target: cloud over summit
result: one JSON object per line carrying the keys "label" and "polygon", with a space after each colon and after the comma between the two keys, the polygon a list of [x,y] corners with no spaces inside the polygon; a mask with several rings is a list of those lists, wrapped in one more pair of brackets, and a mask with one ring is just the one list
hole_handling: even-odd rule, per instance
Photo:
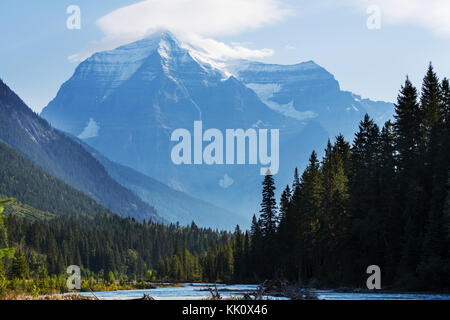
{"label": "cloud over summit", "polygon": [[258,28],[279,21],[290,12],[282,6],[282,2],[278,0],[146,0],[118,9],[99,19],[98,24],[104,33],[108,35],[114,34],[118,35],[139,34],[143,36],[150,31],[160,29],[167,29],[174,32],[181,32],[188,31],[204,36],[232,35],[250,29]]}
{"label": "cloud over summit", "polygon": [[242,32],[256,29],[279,22],[291,13],[280,0],[145,0],[115,10],[97,20],[97,24],[105,36],[102,40],[92,43],[85,53],[74,55],[68,58],[73,61],[82,60],[95,51],[111,49],[120,45],[138,40],[157,31],[162,29],[171,31],[180,39],[201,50],[206,54],[215,59],[260,58],[272,55],[274,50],[268,49],[252,49],[242,45],[228,44],[215,40],[213,37],[234,35]]}

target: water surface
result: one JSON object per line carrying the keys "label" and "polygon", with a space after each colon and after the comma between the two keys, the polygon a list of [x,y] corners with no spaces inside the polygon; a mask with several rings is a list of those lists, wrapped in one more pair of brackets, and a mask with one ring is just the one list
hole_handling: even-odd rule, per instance
{"label": "water surface", "polygon": [[[158,300],[201,300],[211,297],[209,291],[204,291],[214,284],[193,284],[187,283],[179,287],[164,287],[155,289],[135,290],[112,291],[106,292],[95,292],[95,295],[102,300],[121,300],[142,298],[145,293]],[[313,289],[312,292],[316,293],[319,299],[324,300],[450,300],[450,294],[436,294],[414,293],[398,293],[346,292],[342,292],[331,290],[323,290]],[[246,292],[256,290],[257,285],[247,285],[238,284],[234,285],[217,285],[218,289],[224,289],[227,291],[219,291],[220,295],[225,298],[233,297],[241,297]],[[284,298],[266,297],[269,299],[275,299],[279,300]],[[81,293],[86,296],[92,296],[92,293]]]}

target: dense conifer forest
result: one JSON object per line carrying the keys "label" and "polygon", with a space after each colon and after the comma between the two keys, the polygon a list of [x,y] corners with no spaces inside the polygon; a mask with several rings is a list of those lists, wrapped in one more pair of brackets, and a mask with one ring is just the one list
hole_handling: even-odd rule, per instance
{"label": "dense conifer forest", "polygon": [[[16,213],[24,210],[20,204],[14,209],[10,204],[3,204],[9,214],[1,216],[0,223],[0,262],[0,294],[5,293],[12,289],[19,289],[29,293],[36,292],[45,293],[66,291],[66,270],[69,265],[79,265],[81,269],[84,289],[95,289],[95,284],[99,282],[110,286],[116,282],[124,283],[159,280],[163,278],[173,280],[199,281],[203,280],[202,266],[203,254],[212,243],[223,241],[229,237],[227,233],[197,227],[194,223],[186,228],[175,225],[165,225],[148,222],[138,222],[131,218],[124,218],[108,213],[99,213],[94,216],[79,214],[73,214],[39,218],[39,211],[35,212],[34,219]],[[163,259],[179,253],[183,260],[177,261],[175,258],[165,265]]]}
{"label": "dense conifer forest", "polygon": [[94,215],[97,213],[108,211],[82,192],[75,189],[36,166],[29,160],[23,156],[17,151],[7,145],[0,140],[0,195],[5,195],[16,198],[22,202],[40,210],[60,214],[84,213]]}
{"label": "dense conifer forest", "polygon": [[351,144],[340,135],[326,145],[324,158],[318,159],[316,152],[312,152],[308,166],[301,175],[295,170],[292,186],[286,186],[278,203],[274,197],[275,184],[273,176],[267,175],[263,182],[261,209],[259,217],[254,216],[250,234],[243,235],[237,230],[231,243],[222,247],[223,252],[234,257],[234,269],[230,277],[236,280],[249,279],[285,278],[305,285],[344,286],[364,286],[367,278],[366,268],[371,265],[380,265],[385,286],[410,289],[450,289],[450,194],[449,189],[450,139],[450,92],[448,79],[438,80],[431,63],[422,84],[421,94],[407,78],[399,93],[393,122],[387,121],[381,129],[366,114]]}

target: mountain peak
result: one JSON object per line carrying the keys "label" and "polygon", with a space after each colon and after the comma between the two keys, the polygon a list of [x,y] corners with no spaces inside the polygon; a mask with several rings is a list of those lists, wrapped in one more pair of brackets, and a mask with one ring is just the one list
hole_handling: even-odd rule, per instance
{"label": "mountain peak", "polygon": [[180,43],[173,33],[169,31],[165,30],[161,30],[147,36],[140,40],[127,44],[121,46],[111,51],[121,50],[125,50],[136,49],[142,48],[157,49],[159,45],[163,42],[169,43],[171,46],[175,46],[180,47]]}
{"label": "mountain peak", "polygon": [[162,46],[169,48],[176,49],[180,48],[180,44],[176,37],[170,31],[159,31],[140,40],[120,46],[112,50],[100,52],[96,53],[85,61],[90,62],[102,61],[105,62],[123,62],[138,61],[144,59]]}
{"label": "mountain peak", "polygon": [[143,39],[144,40],[152,39],[167,40],[175,42],[178,42],[178,40],[176,36],[170,31],[162,29],[150,34]]}
{"label": "mountain peak", "polygon": [[[135,75],[143,66],[147,66],[148,71],[146,74],[148,79],[154,78],[159,69],[165,72],[172,68],[169,67],[170,61],[188,61],[187,57],[188,51],[181,47],[180,43],[172,33],[163,29],[140,40],[118,47],[115,49],[96,53],[86,60],[81,63],[77,68],[73,76],[73,80],[80,81],[80,85],[88,85],[85,81],[89,79],[92,80],[93,73],[99,81],[97,84],[105,90],[98,99],[103,100],[109,96],[113,91]],[[153,62],[152,67],[148,65]],[[43,114],[46,112],[44,108]]]}
{"label": "mountain peak", "polygon": [[305,61],[297,64],[295,65],[300,67],[300,66],[304,68],[312,68],[310,69],[319,68],[324,68],[318,64],[314,61],[312,60],[308,60],[310,61]]}

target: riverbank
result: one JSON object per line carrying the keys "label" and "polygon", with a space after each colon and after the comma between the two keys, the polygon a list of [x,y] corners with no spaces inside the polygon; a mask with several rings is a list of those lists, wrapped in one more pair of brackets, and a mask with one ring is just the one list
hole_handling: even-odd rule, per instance
{"label": "riverbank", "polygon": [[43,300],[60,301],[64,300],[68,301],[83,300],[95,300],[95,298],[86,296],[76,293],[54,294],[45,295],[37,296],[33,296],[25,294],[20,294],[13,292],[0,296],[0,300],[19,300],[23,301],[36,300]]}
{"label": "riverbank", "polygon": [[100,282],[90,282],[92,283],[83,282],[81,290],[72,292],[64,290],[59,290],[55,288],[48,288],[41,291],[34,285],[30,291],[29,288],[31,283],[25,282],[23,286],[16,287],[14,290],[10,290],[0,295],[0,300],[95,300],[96,298],[94,292],[107,292],[124,291],[145,290],[149,290],[161,288],[173,288],[182,287],[182,284],[178,283],[145,282],[139,282],[121,283],[117,282],[111,283]]}

